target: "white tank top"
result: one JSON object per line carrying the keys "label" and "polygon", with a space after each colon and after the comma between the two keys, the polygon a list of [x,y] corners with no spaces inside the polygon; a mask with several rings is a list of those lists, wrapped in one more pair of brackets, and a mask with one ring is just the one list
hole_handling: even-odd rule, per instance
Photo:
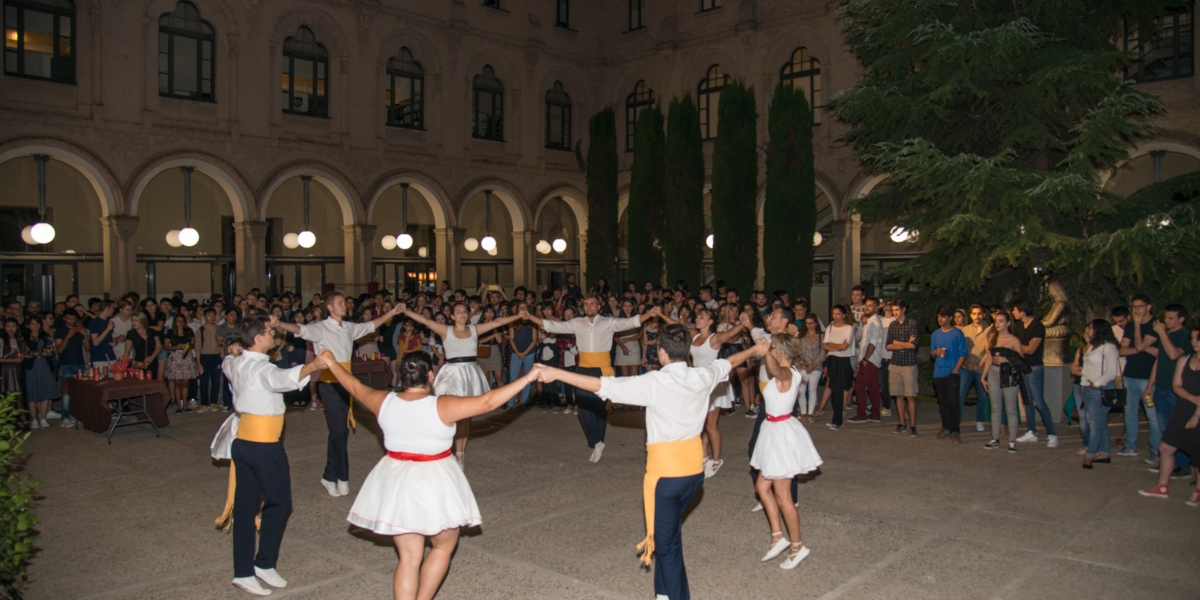
{"label": "white tank top", "polygon": [[384,444],[387,451],[423,454],[439,454],[451,448],[457,425],[445,425],[438,416],[437,407],[437,396],[428,396],[422,399],[409,401],[397,397],[395,393],[390,393],[383,402],[377,421],[384,435]]}
{"label": "white tank top", "polygon": [[799,387],[802,377],[800,373],[795,368],[791,368],[792,377],[791,386],[787,391],[781,392],[777,388],[775,377],[769,381],[763,391],[766,412],[770,416],[790,415],[797,399]]}
{"label": "white tank top", "polygon": [[476,357],[478,350],[478,335],[474,324],[468,326],[470,333],[470,337],[466,338],[459,338],[454,335],[454,326],[448,326],[447,334],[443,342],[446,359],[462,358],[467,357]]}
{"label": "white tank top", "polygon": [[700,346],[695,345],[695,341],[702,334],[697,334],[693,337],[690,352],[693,367],[705,367],[710,365],[718,358],[719,349],[712,348],[710,342],[712,335],[711,333]]}

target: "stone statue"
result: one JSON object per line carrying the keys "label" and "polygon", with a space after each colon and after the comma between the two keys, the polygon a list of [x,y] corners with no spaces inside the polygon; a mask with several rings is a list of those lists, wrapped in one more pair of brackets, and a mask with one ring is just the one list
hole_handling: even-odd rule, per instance
{"label": "stone statue", "polygon": [[1046,329],[1046,336],[1043,342],[1045,348],[1043,357],[1044,365],[1049,366],[1068,366],[1070,358],[1066,356],[1068,349],[1067,341],[1071,334],[1068,324],[1069,320],[1066,311],[1068,300],[1065,290],[1059,282],[1051,282],[1048,287],[1048,292],[1053,301],[1053,305],[1050,311],[1042,318],[1042,322]]}

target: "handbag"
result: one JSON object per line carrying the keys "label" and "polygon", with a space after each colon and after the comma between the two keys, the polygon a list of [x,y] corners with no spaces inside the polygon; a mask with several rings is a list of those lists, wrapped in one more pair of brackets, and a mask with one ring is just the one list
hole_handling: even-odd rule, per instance
{"label": "handbag", "polygon": [[477,358],[490,358],[492,353],[492,348],[491,344],[480,344],[477,349]]}
{"label": "handbag", "polygon": [[[1101,389],[1101,398],[1103,406],[1110,408],[1124,408],[1126,405],[1126,390],[1124,389],[1122,376],[1118,373],[1116,377],[1116,387],[1113,389]],[[1104,363],[1102,354],[1102,374]]]}

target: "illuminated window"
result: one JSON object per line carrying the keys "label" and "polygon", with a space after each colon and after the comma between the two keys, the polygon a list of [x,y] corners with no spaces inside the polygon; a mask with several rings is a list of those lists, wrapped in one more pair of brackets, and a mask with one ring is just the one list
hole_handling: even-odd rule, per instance
{"label": "illuminated window", "polygon": [[565,92],[561,82],[556,81],[552,89],[546,92],[546,148],[566,150],[571,150],[571,112],[572,106],[570,97]]}
{"label": "illuminated window", "polygon": [[189,1],[179,1],[172,13],[164,13],[159,20],[159,57],[158,72],[159,92],[161,96],[210,101],[214,99],[213,81],[215,32],[210,24],[200,19],[199,10]]}
{"label": "illuminated window", "polygon": [[415,62],[409,48],[402,47],[398,56],[391,58],[387,67],[388,87],[385,101],[388,125],[416,129],[423,129],[423,69],[420,64]]}
{"label": "illuminated window", "polygon": [[638,115],[641,109],[654,104],[654,91],[647,87],[644,81],[639,81],[635,86],[634,91],[627,97],[626,108],[627,134],[626,151],[633,151],[636,137],[636,127]]}
{"label": "illuminated window", "polygon": [[474,112],[473,137],[496,141],[503,141],[503,99],[504,87],[501,81],[495,77],[492,67],[485,65],[481,73],[473,77],[474,104]]}
{"label": "illuminated window", "polygon": [[71,0],[7,0],[4,4],[5,50],[5,74],[71,84],[75,84],[74,35],[73,27],[75,8]]}
{"label": "illuminated window", "polygon": [[822,101],[821,92],[820,64],[817,59],[810,57],[805,47],[800,47],[794,51],[790,61],[781,68],[781,81],[782,85],[794,87],[801,90],[805,95],[813,115],[814,125],[819,125],[821,121],[821,113],[819,109]]}
{"label": "illuminated window", "polygon": [[328,117],[328,53],[324,46],[316,42],[315,35],[309,28],[301,26],[294,36],[286,38],[283,45],[282,92],[283,111],[286,113],[322,117]]}
{"label": "illuminated window", "polygon": [[729,80],[729,76],[724,75],[719,65],[713,65],[708,71],[706,78],[699,83],[697,96],[700,124],[702,139],[707,140],[713,139],[717,136],[718,110],[720,91]]}

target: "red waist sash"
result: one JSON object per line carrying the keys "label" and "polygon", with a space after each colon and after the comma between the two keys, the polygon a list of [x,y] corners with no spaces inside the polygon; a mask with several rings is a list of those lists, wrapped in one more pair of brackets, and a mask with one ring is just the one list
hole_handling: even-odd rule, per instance
{"label": "red waist sash", "polygon": [[773,415],[767,414],[765,418],[770,422],[779,422],[787,420],[793,417],[789,414],[781,415]]}
{"label": "red waist sash", "polygon": [[443,452],[436,454],[421,454],[413,453],[388,451],[387,454],[390,458],[403,461],[426,462],[438,460],[451,456],[451,449],[448,449]]}

